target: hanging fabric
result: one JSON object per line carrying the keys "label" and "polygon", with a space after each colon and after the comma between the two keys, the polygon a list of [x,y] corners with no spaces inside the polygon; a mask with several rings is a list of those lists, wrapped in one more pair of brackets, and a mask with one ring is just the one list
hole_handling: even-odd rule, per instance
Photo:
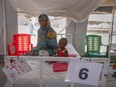
{"label": "hanging fabric", "polygon": [[18,11],[27,13],[33,15],[38,16],[38,15],[43,13],[53,16],[57,16],[66,17],[71,19],[75,21],[75,22],[79,22],[83,21],[87,19],[90,13],[92,13],[92,11],[94,11],[98,6],[98,5],[104,1],[106,0],[10,0],[10,1],[14,8]]}

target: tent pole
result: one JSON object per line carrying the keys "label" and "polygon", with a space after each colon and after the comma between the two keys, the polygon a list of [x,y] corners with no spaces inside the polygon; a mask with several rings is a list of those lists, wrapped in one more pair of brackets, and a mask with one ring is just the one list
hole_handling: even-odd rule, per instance
{"label": "tent pole", "polygon": [[114,4],[113,11],[112,16],[113,14],[112,19],[112,25],[110,35],[110,41],[109,43],[110,47],[110,51],[111,49],[112,42],[112,38],[114,27],[114,20],[115,16],[114,18],[115,14],[115,10],[116,0],[114,0]]}
{"label": "tent pole", "polygon": [[4,37],[4,56],[6,56],[6,19],[5,6],[5,0],[3,0],[3,31],[4,35],[3,33]]}

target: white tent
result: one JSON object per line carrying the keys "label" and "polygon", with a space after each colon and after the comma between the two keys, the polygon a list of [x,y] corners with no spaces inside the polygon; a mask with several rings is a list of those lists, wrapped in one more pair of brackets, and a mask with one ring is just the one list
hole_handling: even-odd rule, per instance
{"label": "white tent", "polygon": [[70,18],[77,22],[84,21],[82,20],[86,19],[91,12],[96,9],[96,7],[102,2],[99,0],[10,0],[10,1],[15,8],[16,10],[27,13],[38,16],[39,14],[44,13],[55,16],[61,16]]}
{"label": "white tent", "polygon": [[[32,15],[37,16],[42,13],[48,14],[49,15],[65,17],[71,20],[73,20],[70,24],[66,31],[66,33],[70,33],[74,35],[73,38],[73,44],[75,47],[80,53],[80,54],[83,53],[84,49],[84,43],[87,26],[87,21],[86,21],[90,13],[91,13],[102,3],[107,0],[0,0],[0,39],[1,39],[0,43],[0,47],[1,49],[0,54],[5,54],[6,50],[5,47],[6,49],[7,44],[11,43],[12,41],[12,36],[14,33],[18,33],[17,13],[17,11],[22,12],[28,13],[28,14]],[[111,1],[113,0],[109,0],[107,1]],[[4,53],[3,51],[4,49]]]}

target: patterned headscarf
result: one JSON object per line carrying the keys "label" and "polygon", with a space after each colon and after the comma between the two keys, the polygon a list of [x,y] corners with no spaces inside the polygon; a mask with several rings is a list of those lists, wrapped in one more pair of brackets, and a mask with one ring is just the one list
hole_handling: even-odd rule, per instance
{"label": "patterned headscarf", "polygon": [[[38,19],[38,22],[43,21],[47,21],[48,22],[47,27],[51,27],[49,17],[45,14],[41,14]],[[41,26],[41,25],[40,24],[40,26]]]}

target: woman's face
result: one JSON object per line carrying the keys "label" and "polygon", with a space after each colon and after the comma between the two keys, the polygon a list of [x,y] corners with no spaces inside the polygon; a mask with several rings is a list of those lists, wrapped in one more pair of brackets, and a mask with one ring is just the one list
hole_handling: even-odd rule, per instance
{"label": "woman's face", "polygon": [[46,20],[43,20],[39,21],[39,22],[41,26],[45,26],[46,27],[48,23]]}

